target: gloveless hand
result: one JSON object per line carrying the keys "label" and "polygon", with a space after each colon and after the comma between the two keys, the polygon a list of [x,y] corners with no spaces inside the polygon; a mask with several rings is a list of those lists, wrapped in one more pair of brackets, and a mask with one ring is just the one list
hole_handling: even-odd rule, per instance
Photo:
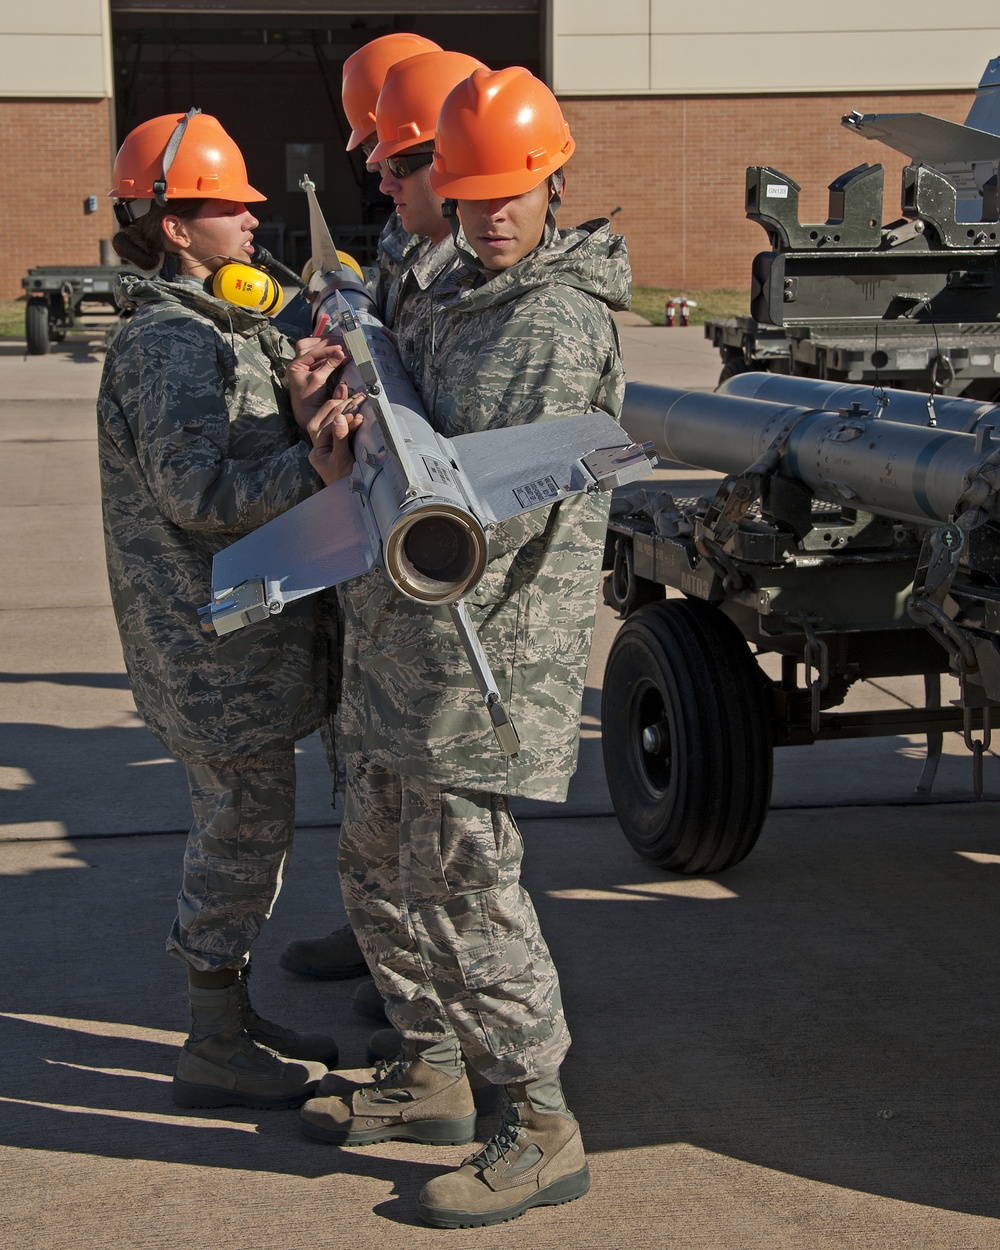
{"label": "gloveless hand", "polygon": [[295,346],[295,358],[286,366],[285,377],[288,386],[294,417],[300,428],[306,430],[318,411],[328,403],[330,395],[329,384],[333,376],[348,357],[341,343],[330,343],[327,339],[310,337],[299,340]]}

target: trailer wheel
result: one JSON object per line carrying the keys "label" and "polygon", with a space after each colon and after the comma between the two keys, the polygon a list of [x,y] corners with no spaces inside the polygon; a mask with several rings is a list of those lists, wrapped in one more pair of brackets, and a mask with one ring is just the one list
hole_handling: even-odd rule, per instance
{"label": "trailer wheel", "polygon": [[624,618],[648,603],[660,601],[665,597],[665,587],[659,583],[637,576],[634,570],[634,557],[631,542],[620,536],[616,541],[611,572],[603,583],[603,602],[614,608]]}
{"label": "trailer wheel", "polygon": [[742,355],[738,354],[734,354],[725,360],[720,372],[718,385],[720,385],[732,377],[747,372],[752,371],[752,367],[746,363]]}
{"label": "trailer wheel", "polygon": [[675,599],[641,608],[621,626],[609,655],[602,693],[602,748],[613,805],[626,837],[637,853],[669,870],[692,873],[716,872],[736,864],[752,850],[767,816],[772,776],[772,743],[765,679],[739,630],[717,608],[695,601]]}
{"label": "trailer wheel", "polygon": [[30,299],[26,306],[26,337],[28,354],[40,355],[47,354],[50,348],[49,323],[49,313],[47,301],[39,299]]}

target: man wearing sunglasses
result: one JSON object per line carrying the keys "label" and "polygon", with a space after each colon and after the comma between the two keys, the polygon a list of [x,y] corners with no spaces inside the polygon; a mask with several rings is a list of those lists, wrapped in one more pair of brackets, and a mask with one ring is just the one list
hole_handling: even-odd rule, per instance
{"label": "man wearing sunglasses", "polygon": [[394,65],[387,74],[376,108],[377,142],[368,159],[369,167],[377,166],[382,175],[380,190],[394,201],[395,212],[410,238],[401,253],[398,269],[386,287],[378,292],[384,322],[395,331],[403,366],[410,370],[419,341],[429,337],[431,353],[436,336],[432,291],[441,278],[458,264],[449,223],[442,213],[443,199],[432,189],[429,178],[434,149],[434,131],[440,109],[451,90],[477,69],[486,68],[479,60],[465,54],[441,51],[416,55]]}
{"label": "man wearing sunglasses", "polygon": [[[431,351],[437,334],[430,292],[458,264],[449,224],[442,214],[443,200],[431,189],[429,181],[435,126],[440,108],[453,87],[484,65],[473,57],[441,50],[437,45],[416,35],[392,34],[377,39],[357,51],[344,63],[343,106],[352,130],[347,149],[361,148],[369,168],[381,171],[380,190],[394,201],[395,209],[380,237],[376,297],[384,322],[395,331],[404,368],[412,365],[420,337],[429,336]],[[368,969],[349,924],[322,937],[298,939],[287,945],[279,960],[288,971],[316,979],[349,979],[366,975]],[[361,1014],[384,1023],[380,995],[371,980],[359,985],[354,1005]],[[342,709],[341,737],[350,730],[350,709]]]}

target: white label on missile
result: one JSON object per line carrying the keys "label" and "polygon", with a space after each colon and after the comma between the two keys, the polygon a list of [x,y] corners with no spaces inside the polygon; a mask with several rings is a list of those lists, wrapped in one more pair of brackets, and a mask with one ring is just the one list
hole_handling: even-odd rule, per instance
{"label": "white label on missile", "polygon": [[559,487],[551,475],[525,484],[513,490],[522,509],[529,509],[543,504],[559,495]]}
{"label": "white label on missile", "polygon": [[448,486],[452,486],[454,482],[454,477],[448,465],[444,462],[424,455],[422,458],[428,477],[431,481],[441,483]]}
{"label": "white label on missile", "polygon": [[787,198],[788,194],[788,186],[780,184],[769,184],[766,188],[766,198]]}

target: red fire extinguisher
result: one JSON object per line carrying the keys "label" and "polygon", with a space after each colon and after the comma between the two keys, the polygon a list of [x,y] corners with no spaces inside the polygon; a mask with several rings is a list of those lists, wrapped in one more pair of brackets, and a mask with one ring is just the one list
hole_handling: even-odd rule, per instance
{"label": "red fire extinguisher", "polygon": [[670,297],[667,301],[665,307],[665,325],[668,327],[674,327],[675,323],[675,319],[676,307],[674,298]]}
{"label": "red fire extinguisher", "polygon": [[686,297],[681,297],[679,303],[679,326],[686,327],[689,323],[689,303]]}

